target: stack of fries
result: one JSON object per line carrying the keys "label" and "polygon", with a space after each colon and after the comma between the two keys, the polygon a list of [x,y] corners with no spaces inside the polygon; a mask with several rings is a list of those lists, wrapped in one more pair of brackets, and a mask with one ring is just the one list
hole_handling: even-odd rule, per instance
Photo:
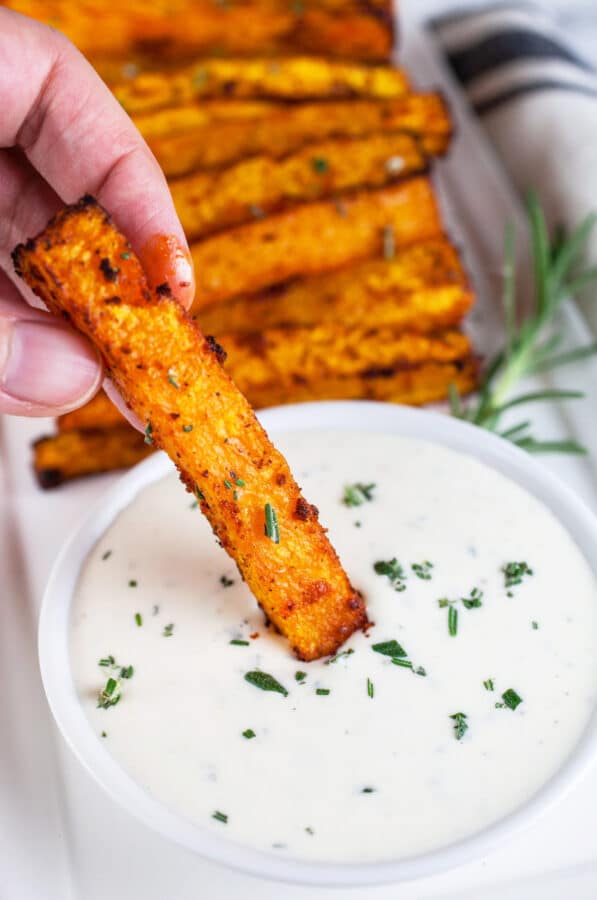
{"label": "stack of fries", "polygon": [[[475,388],[477,365],[469,340],[458,328],[474,299],[458,255],[445,233],[428,172],[432,158],[446,153],[451,137],[451,118],[440,95],[412,91],[406,73],[388,63],[395,36],[390,0],[171,0],[167,2],[131,2],[124,11],[104,6],[106,0],[10,0],[5,4],[46,21],[65,32],[94,63],[146,139],[168,177],[176,207],[190,242],[198,281],[193,313],[204,333],[214,335],[227,352],[226,368],[254,407],[317,399],[369,399],[418,404],[444,399],[451,383],[463,394]],[[127,466],[152,451],[101,393],[89,405],[58,420],[58,434],[36,442],[35,466],[41,485],[51,486],[80,475]]]}

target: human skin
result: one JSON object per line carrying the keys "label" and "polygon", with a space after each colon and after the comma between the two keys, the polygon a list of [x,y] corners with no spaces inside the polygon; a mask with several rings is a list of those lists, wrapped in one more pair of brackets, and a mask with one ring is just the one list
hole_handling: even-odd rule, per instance
{"label": "human skin", "polygon": [[175,297],[188,308],[193,298],[194,282],[189,250],[162,171],[136,128],[87,61],[64,36],[45,25],[0,7],[0,223],[0,413],[24,416],[54,416],[86,403],[103,384],[102,363],[87,340],[38,306],[38,301],[21,285],[14,285],[10,253],[16,244],[38,233],[61,206],[89,193],[108,211],[140,257],[152,285],[168,282]]}

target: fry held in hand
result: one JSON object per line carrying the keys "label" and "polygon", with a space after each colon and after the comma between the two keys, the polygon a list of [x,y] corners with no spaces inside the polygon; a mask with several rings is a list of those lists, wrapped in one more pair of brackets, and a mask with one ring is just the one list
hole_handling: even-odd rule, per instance
{"label": "fry held in hand", "polygon": [[164,285],[151,294],[141,265],[124,238],[93,198],[87,197],[56,215],[38,238],[18,247],[12,254],[17,272],[55,314],[68,317],[99,349],[111,378],[134,413],[147,425],[146,437],[173,458],[188,489],[195,494],[219,541],[237,563],[239,570],[267,615],[289,640],[298,657],[309,660],[334,652],[352,632],[368,624],[363,601],[351,585],[317,518],[317,510],[302,497],[285,460],[273,447],[249,405],[222,368],[220,347],[205,338]]}

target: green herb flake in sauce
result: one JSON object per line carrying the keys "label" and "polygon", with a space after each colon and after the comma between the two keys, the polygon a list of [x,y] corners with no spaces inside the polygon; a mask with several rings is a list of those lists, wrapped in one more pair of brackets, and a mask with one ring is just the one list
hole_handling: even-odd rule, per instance
{"label": "green herb flake in sauce", "polygon": [[245,482],[242,478],[238,477],[237,477],[234,482],[237,487],[241,487],[241,488],[245,486]]}
{"label": "green herb flake in sauce", "polygon": [[111,676],[107,680],[106,684],[98,696],[97,701],[97,708],[107,709],[117,704],[121,698],[121,687],[120,680]]}
{"label": "green herb flake in sauce", "polygon": [[372,650],[377,653],[394,658],[403,658],[407,657],[407,653],[399,643],[394,639],[378,643],[371,646]]}
{"label": "green herb flake in sauce", "polygon": [[411,569],[418,578],[426,581],[431,580],[432,576],[431,570],[433,569],[433,563],[427,560],[420,563],[415,563],[411,565]]}
{"label": "green herb flake in sauce", "polygon": [[268,501],[265,505],[265,525],[264,532],[266,536],[276,544],[280,543],[280,538],[279,527],[276,512]]}
{"label": "green herb flake in sauce", "polygon": [[325,661],[324,665],[329,665],[334,663],[338,661],[338,659],[352,655],[354,652],[353,648],[346,649],[348,650],[341,651],[329,659]]}
{"label": "green herb flake in sauce", "polygon": [[369,677],[368,679],[367,677],[367,693],[369,697],[369,698],[373,699],[375,691],[374,684]]}
{"label": "green herb flake in sauce", "polygon": [[195,487],[195,494],[198,500],[200,501],[204,501],[205,497],[201,490],[197,487]]}
{"label": "green herb flake in sauce", "polygon": [[305,832],[310,835],[313,836],[315,833],[313,828],[309,826],[308,825],[305,829]]}
{"label": "green herb flake in sauce", "polygon": [[168,369],[167,375],[168,381],[172,386],[178,390],[180,386],[178,382],[178,377],[174,369]]}
{"label": "green herb flake in sauce", "polygon": [[513,596],[512,592],[508,589],[521,584],[526,576],[532,576],[534,573],[527,562],[510,562],[505,564],[502,568],[502,572],[504,575],[504,585],[508,592],[509,597]]}
{"label": "green herb flake in sauce", "polygon": [[128,585],[129,587],[134,588],[138,586],[138,584],[137,580],[133,579],[131,579],[130,581],[129,579]]}
{"label": "green herb flake in sauce", "polygon": [[219,580],[221,585],[226,588],[230,587],[234,585],[234,580],[225,575],[221,575]]}
{"label": "green herb flake in sauce", "polygon": [[182,425],[182,431],[185,433],[189,433],[193,431],[194,426],[192,424]]}
{"label": "green herb flake in sauce", "polygon": [[112,554],[112,550],[106,550],[102,556],[102,558],[101,556],[102,561],[109,559]]}
{"label": "green herb flake in sauce", "polygon": [[307,673],[303,671],[297,671],[295,674],[295,680],[299,683],[300,683],[304,682],[307,676]]}
{"label": "green herb flake in sauce", "polygon": [[502,698],[505,704],[509,709],[514,710],[523,702],[523,699],[519,696],[515,690],[510,688],[502,694]]}
{"label": "green herb flake in sauce", "polygon": [[395,557],[390,560],[386,561],[381,560],[374,563],[373,569],[378,575],[387,576],[392,585],[397,592],[403,592],[406,588],[406,575],[401,565]]}
{"label": "green herb flake in sauce", "polygon": [[143,623],[142,616],[138,611],[137,613],[135,613],[135,620],[137,627],[141,627]]}
{"label": "green herb flake in sauce", "polygon": [[104,738],[108,737],[107,736],[107,732],[106,731],[102,731],[101,733],[101,737]]}
{"label": "green herb flake in sauce", "polygon": [[415,674],[422,677],[426,677],[427,673],[424,667],[420,666],[419,666],[414,670],[413,670]]}
{"label": "green herb flake in sauce", "polygon": [[458,629],[458,610],[453,606],[449,606],[448,611],[448,629],[450,636],[456,636]]}
{"label": "green herb flake in sauce", "polygon": [[120,258],[124,260],[126,260],[130,258],[131,257],[131,253],[129,252],[124,252],[120,254]]}
{"label": "green herb flake in sauce", "polygon": [[322,696],[326,696],[330,694],[330,689],[321,688],[317,688],[315,692],[316,694],[317,695]]}
{"label": "green herb flake in sauce", "polygon": [[391,661],[393,664],[401,667],[413,669],[413,665],[411,661],[407,659],[400,658],[394,657]]}
{"label": "green herb flake in sauce", "polygon": [[228,488],[228,490],[232,489],[232,485],[230,481],[226,479],[224,479],[223,483],[227,490]]}
{"label": "green herb flake in sauce", "polygon": [[244,678],[247,682],[264,691],[279,693],[286,697],[289,694],[285,687],[272,676],[267,673],[258,670],[254,670],[245,674]]}
{"label": "green herb flake in sauce", "polygon": [[112,654],[108,656],[103,658],[99,660],[98,665],[101,667],[113,667],[117,664],[115,662],[115,658]]}
{"label": "green herb flake in sauce", "polygon": [[481,607],[483,605],[482,603],[483,593],[480,589],[475,587],[471,590],[469,598],[461,598],[463,604],[465,608],[469,610]]}
{"label": "green herb flake in sauce", "polygon": [[533,630],[538,630],[539,628],[539,624],[537,621],[533,620],[531,624]]}
{"label": "green herb flake in sauce", "polygon": [[462,740],[467,730],[468,730],[467,715],[461,712],[450,715],[450,717],[454,723],[453,730],[454,728],[454,735],[457,740]]}
{"label": "green herb flake in sauce", "polygon": [[252,739],[256,737],[256,733],[251,729],[249,728],[242,732],[242,736],[246,739],[248,740]]}
{"label": "green herb flake in sauce", "polygon": [[218,810],[217,810],[212,814],[212,818],[221,823],[226,824],[228,823],[228,815]]}
{"label": "green herb flake in sauce", "polygon": [[483,685],[486,691],[494,691],[494,683],[493,679],[488,679],[483,681]]}
{"label": "green herb flake in sauce", "polygon": [[357,507],[362,505],[366,502],[370,502],[374,499],[372,495],[373,491],[376,487],[375,483],[368,484],[360,483],[345,486],[342,502],[348,507]]}
{"label": "green herb flake in sauce", "polygon": [[229,641],[229,644],[235,646],[250,646],[250,642],[242,639],[233,639]]}
{"label": "green herb flake in sauce", "polygon": [[167,637],[169,637],[173,635],[174,624],[170,623],[165,626],[163,630],[162,636]]}
{"label": "green herb flake in sauce", "polygon": [[366,794],[370,794],[375,792],[375,788],[369,786],[365,786],[367,787],[362,788],[361,793]]}
{"label": "green herb flake in sauce", "polygon": [[150,445],[154,445],[153,434],[153,427],[151,422],[148,422],[145,429],[144,436],[145,434],[144,440],[145,444]]}
{"label": "green herb flake in sauce", "polygon": [[129,679],[133,677],[134,672],[134,668],[131,664],[130,666],[120,668],[120,677],[125,679]]}

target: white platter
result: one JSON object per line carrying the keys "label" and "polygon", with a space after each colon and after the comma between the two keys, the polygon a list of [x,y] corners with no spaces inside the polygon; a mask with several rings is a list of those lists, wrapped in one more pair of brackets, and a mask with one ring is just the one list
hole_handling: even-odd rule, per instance
{"label": "white platter", "polygon": [[[105,797],[64,747],[51,722],[41,691],[35,649],[35,620],[51,564],[68,533],[84,516],[87,508],[118,476],[107,476],[51,493],[39,492],[29,471],[29,441],[50,428],[49,422],[14,419],[0,423],[0,671],[2,690],[0,729],[0,898],[10,900],[170,900],[218,900],[241,896],[246,900],[321,900],[335,895],[326,889],[286,887],[243,876],[205,862],[151,834]],[[593,798],[597,793],[597,773],[590,774],[580,786],[530,830],[497,851],[459,869],[412,884],[350,891],[353,900],[432,900],[436,898],[523,900],[558,900],[565,895],[581,900],[597,897],[597,846],[594,839],[597,817]],[[458,133],[450,158],[438,166],[437,174],[454,235],[461,244],[481,298],[473,325],[479,344],[486,349],[500,336],[497,306],[504,221],[521,221],[521,211],[500,169],[440,65],[425,34],[407,22],[403,60],[421,86],[442,86],[456,115]],[[591,398],[565,407],[536,408],[533,419],[540,436],[571,436],[591,449],[589,458],[546,457],[536,463],[553,469],[597,512],[597,428],[594,421],[594,404],[597,393],[597,366],[589,362],[559,372],[553,384],[564,387],[583,385]],[[562,325],[571,342],[588,342],[592,338],[573,307],[566,309]]]}

